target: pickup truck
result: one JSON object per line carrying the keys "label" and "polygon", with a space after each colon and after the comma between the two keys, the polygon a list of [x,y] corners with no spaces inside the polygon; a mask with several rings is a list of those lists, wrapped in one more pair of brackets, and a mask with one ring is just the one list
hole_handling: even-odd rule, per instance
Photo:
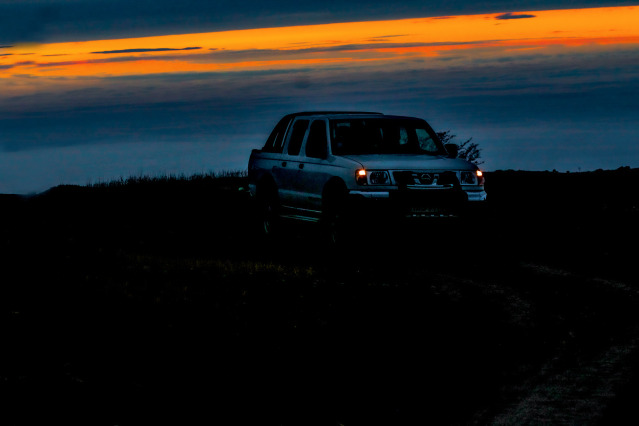
{"label": "pickup truck", "polygon": [[429,124],[423,119],[366,112],[318,112],[296,112],[285,116],[276,125],[262,149],[253,149],[248,164],[249,192],[257,202],[260,230],[266,235],[275,234],[283,218],[322,223],[325,227],[329,238],[333,243],[340,239],[353,220],[361,222],[372,219],[391,218],[404,220],[460,216],[472,207],[484,204],[487,196],[484,187],[484,177],[476,165],[457,157],[458,146],[451,144],[443,145]]}

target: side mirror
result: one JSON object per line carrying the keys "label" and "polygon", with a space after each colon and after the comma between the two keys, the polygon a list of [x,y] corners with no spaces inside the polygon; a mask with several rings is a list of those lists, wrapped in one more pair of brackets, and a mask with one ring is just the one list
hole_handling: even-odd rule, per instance
{"label": "side mirror", "polygon": [[450,144],[445,144],[444,146],[450,158],[457,158],[459,153],[459,147],[457,144],[449,143]]}

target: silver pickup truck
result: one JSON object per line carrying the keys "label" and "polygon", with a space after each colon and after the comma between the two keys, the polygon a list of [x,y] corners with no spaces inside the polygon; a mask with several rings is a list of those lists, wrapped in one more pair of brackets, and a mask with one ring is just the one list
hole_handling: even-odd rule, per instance
{"label": "silver pickup truck", "polygon": [[272,234],[277,228],[282,218],[319,222],[326,226],[327,234],[331,240],[339,239],[350,220],[366,220],[380,217],[409,219],[458,216],[471,207],[483,204],[486,199],[483,174],[476,165],[457,157],[457,146],[452,144],[444,146],[428,123],[422,119],[363,112],[303,112],[287,115],[278,122],[261,150],[253,149],[248,163],[249,191],[257,202],[260,216],[260,225],[264,234]]}

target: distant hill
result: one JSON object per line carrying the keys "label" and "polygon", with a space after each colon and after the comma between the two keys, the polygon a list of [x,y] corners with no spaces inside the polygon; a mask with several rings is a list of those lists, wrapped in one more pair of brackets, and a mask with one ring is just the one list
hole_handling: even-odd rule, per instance
{"label": "distant hill", "polygon": [[[85,186],[60,185],[34,196],[0,195],[0,203],[4,208],[24,202],[40,204],[61,202],[67,208],[76,203],[87,208],[92,204],[94,208],[115,209],[114,203],[120,202],[129,208],[141,211],[154,211],[159,215],[163,209],[173,210],[213,208],[217,197],[229,197],[240,204],[247,201],[247,177],[245,171],[232,171],[219,174],[207,174],[187,176],[133,177]],[[615,170],[602,170],[574,173],[561,173],[554,171],[536,171],[502,170],[485,173],[489,204],[502,208],[515,206],[537,212],[550,209],[559,209],[571,211],[582,209],[602,211],[611,210],[633,211],[639,207],[639,191],[635,191],[639,183],[639,168],[621,167]],[[225,208],[241,207],[225,204]],[[214,208],[219,212],[220,206]]]}

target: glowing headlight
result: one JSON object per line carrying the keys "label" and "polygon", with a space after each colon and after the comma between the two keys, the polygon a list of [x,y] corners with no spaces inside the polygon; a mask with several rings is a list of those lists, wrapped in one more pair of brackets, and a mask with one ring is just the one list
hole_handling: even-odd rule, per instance
{"label": "glowing headlight", "polygon": [[360,185],[366,185],[367,183],[367,174],[366,170],[362,169],[356,171],[356,182]]}
{"label": "glowing headlight", "polygon": [[478,185],[484,185],[485,179],[484,181],[483,173],[481,170],[477,170],[476,172],[477,180]]}
{"label": "glowing headlight", "polygon": [[374,172],[370,172],[369,181],[371,185],[385,185],[390,183],[390,180],[388,172],[384,171],[372,171]]}

